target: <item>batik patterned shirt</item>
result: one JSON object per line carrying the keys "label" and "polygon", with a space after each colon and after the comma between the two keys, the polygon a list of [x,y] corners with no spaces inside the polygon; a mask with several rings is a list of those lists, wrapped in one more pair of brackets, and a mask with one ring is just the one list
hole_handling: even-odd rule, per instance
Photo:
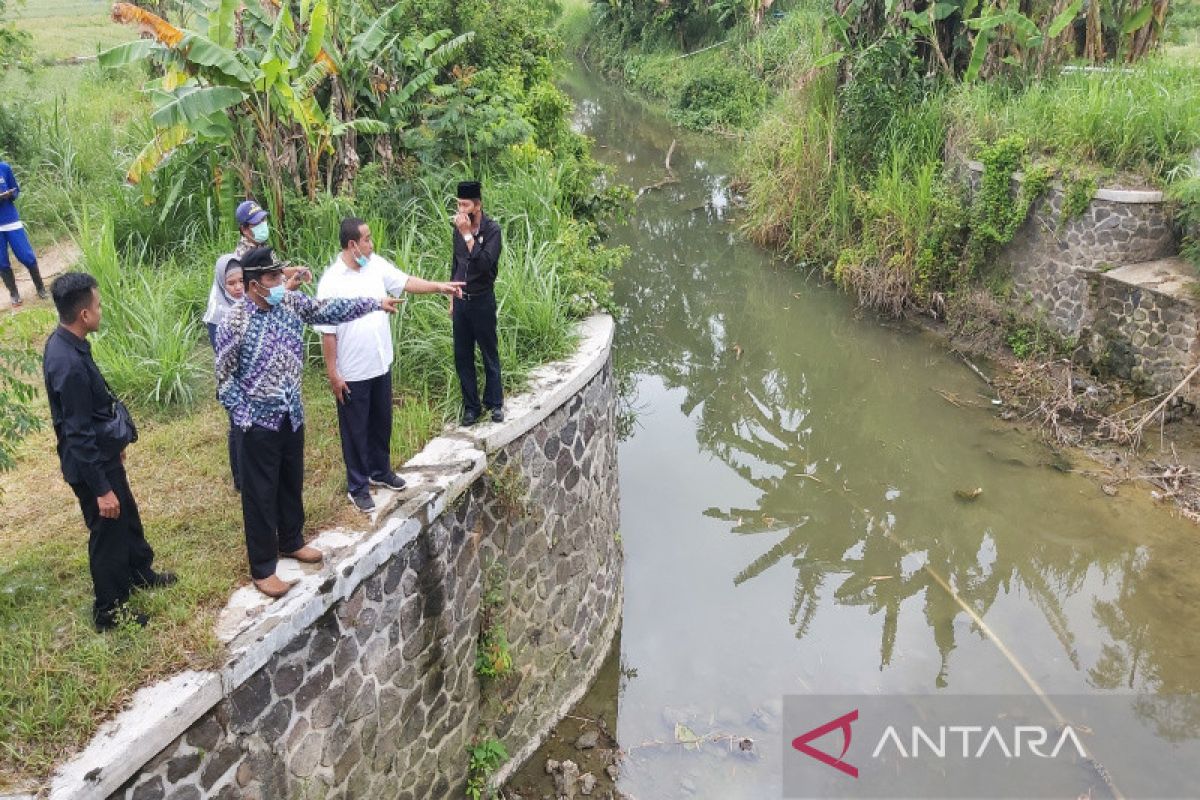
{"label": "batik patterned shirt", "polygon": [[216,334],[216,374],[219,400],[230,412],[234,424],[245,431],[255,425],[278,431],[287,415],[294,431],[303,426],[304,416],[300,390],[303,361],[303,325],[334,325],[348,322],[382,308],[379,299],[351,298],[315,301],[299,291],[288,291],[278,306],[262,310],[247,297],[230,309]]}

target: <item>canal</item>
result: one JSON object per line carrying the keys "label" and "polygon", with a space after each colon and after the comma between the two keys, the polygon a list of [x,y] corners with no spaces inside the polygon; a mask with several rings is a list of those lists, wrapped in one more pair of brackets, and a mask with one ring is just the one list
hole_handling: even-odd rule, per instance
{"label": "canal", "polygon": [[[576,102],[576,126],[597,141],[596,153],[624,184],[646,188],[630,220],[612,235],[632,252],[616,281],[618,370],[626,382],[630,427],[620,447],[622,537],[626,554],[623,625],[617,650],[575,717],[602,717],[624,753],[616,788],[633,798],[779,798],[781,750],[793,735],[782,719],[783,696],[792,694],[907,693],[1001,694],[1030,692],[1018,666],[1046,693],[1195,692],[1200,686],[1200,540],[1195,527],[1152,503],[1141,488],[1126,485],[1112,498],[1075,463],[997,417],[988,388],[934,337],[859,313],[845,296],[739,238],[730,184],[734,145],[724,139],[681,134],[664,116],[587,73],[576,70],[565,83]],[[507,787],[529,800],[552,792],[543,768],[547,758],[588,758],[573,746],[577,720],[567,719],[558,734]],[[671,183],[664,163],[673,142]]]}

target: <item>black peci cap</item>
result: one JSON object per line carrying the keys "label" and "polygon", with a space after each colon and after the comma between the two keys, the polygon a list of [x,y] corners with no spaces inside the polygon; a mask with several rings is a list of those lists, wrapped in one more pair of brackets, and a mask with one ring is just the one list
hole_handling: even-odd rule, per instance
{"label": "black peci cap", "polygon": [[259,247],[249,251],[241,260],[242,270],[247,282],[263,274],[283,270],[284,264],[274,261],[273,249],[269,247]]}
{"label": "black peci cap", "polygon": [[457,198],[467,200],[481,200],[481,184],[477,181],[463,181],[458,183],[457,190]]}

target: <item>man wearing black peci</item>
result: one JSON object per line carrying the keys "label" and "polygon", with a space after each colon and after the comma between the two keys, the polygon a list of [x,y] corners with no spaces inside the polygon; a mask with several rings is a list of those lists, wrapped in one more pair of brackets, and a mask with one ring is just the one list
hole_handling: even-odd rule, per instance
{"label": "man wearing black peci", "polygon": [[[125,447],[136,439],[136,432],[126,410],[113,395],[92,358],[87,336],[99,330],[101,319],[100,295],[95,278],[83,272],[68,272],[55,279],[50,290],[61,321],[46,343],[43,365],[45,384],[63,475],[77,497],[90,534],[88,554],[95,595],[92,619],[99,630],[111,629],[120,622],[120,613],[133,588],[165,587],[177,582],[174,573],[153,571],[154,552],[146,541],[139,513],[124,470]],[[130,617],[137,625],[146,625],[146,616],[139,614]]]}
{"label": "man wearing black peci", "polygon": [[494,423],[503,421],[503,400],[497,336],[497,308],[494,289],[502,243],[500,226],[482,212],[480,182],[464,181],[457,186],[457,212],[454,218],[452,280],[465,282],[462,297],[451,300],[450,309],[453,326],[454,359],[463,399],[462,425],[474,425],[482,413],[475,367],[474,349],[478,345],[484,364],[485,386],[482,406],[486,406]]}

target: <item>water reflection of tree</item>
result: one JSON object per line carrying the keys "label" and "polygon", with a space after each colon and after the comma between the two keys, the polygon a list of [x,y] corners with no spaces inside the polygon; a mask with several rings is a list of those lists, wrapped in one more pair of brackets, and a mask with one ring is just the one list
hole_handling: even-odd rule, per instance
{"label": "water reflection of tree", "polygon": [[[708,515],[729,522],[738,535],[783,534],[778,541],[736,575],[735,584],[746,582],[771,567],[789,560],[797,575],[790,617],[799,638],[805,635],[820,605],[822,592],[833,575],[839,576],[832,595],[839,604],[865,606],[871,614],[882,614],[880,666],[888,665],[893,658],[901,604],[910,598],[924,596],[924,615],[942,659],[937,684],[946,684],[949,656],[955,646],[955,621],[964,610],[931,578],[930,569],[945,578],[977,613],[983,614],[1014,581],[1024,586],[1042,609],[1072,662],[1078,664],[1073,642],[1059,600],[1063,588],[1079,587],[1090,561],[1080,557],[1063,565],[1058,558],[1047,559],[1026,541],[1015,547],[1003,547],[988,529],[954,531],[952,535],[935,535],[931,530],[902,535],[893,512],[886,505],[875,508],[853,488],[852,470],[814,454],[827,452],[807,413],[807,383],[803,374],[791,383],[787,374],[776,369],[757,371],[748,363],[740,369],[710,372],[719,382],[733,379],[739,386],[720,385],[709,393],[699,425],[700,442],[760,493],[755,506],[707,510]],[[844,428],[836,431],[843,451],[854,451],[853,434]],[[985,548],[996,551],[994,560],[984,568],[978,556]]]}
{"label": "water reflection of tree", "polygon": [[[905,518],[897,524],[891,503],[860,488],[907,469],[896,452],[872,451],[873,441],[897,437],[846,410],[811,401],[809,384],[831,386],[848,376],[822,374],[855,357],[855,332],[835,319],[842,309],[830,308],[823,342],[833,350],[807,359],[780,309],[791,297],[759,262],[745,270],[726,260],[722,240],[711,235],[693,244],[692,230],[701,231],[713,222],[704,209],[676,216],[651,207],[640,224],[668,243],[663,253],[641,252],[634,257],[663,260],[666,268],[637,269],[618,280],[622,300],[621,349],[634,370],[658,374],[669,387],[685,391],[681,409],[691,416],[697,409],[700,446],[723,461],[759,494],[752,506],[708,510],[709,515],[727,521],[735,534],[778,538],[734,577],[739,585],[778,564],[789,564],[796,574],[789,617],[799,638],[807,633],[826,593],[842,604],[861,606],[880,618],[880,667],[893,661],[902,603],[918,596],[942,661],[936,683],[944,686],[962,607],[929,576],[935,570],[982,617],[1002,595],[1020,589],[1038,606],[1070,662],[1081,670],[1075,639],[1060,600],[1080,590],[1091,567],[1121,575],[1122,595],[1135,590],[1139,571],[1125,568],[1118,552],[1100,556],[1014,531],[995,531],[982,526],[942,531],[947,515],[905,506]],[[1137,630],[1148,623],[1136,603],[1120,599],[1097,607],[1097,616],[1115,639],[1089,674],[1098,686],[1118,685],[1108,676],[1128,672],[1128,662],[1155,658],[1146,641],[1164,640]],[[687,182],[659,203],[689,206]],[[919,465],[935,456],[910,452],[905,453]],[[845,388],[848,394],[868,390],[853,384]]]}

